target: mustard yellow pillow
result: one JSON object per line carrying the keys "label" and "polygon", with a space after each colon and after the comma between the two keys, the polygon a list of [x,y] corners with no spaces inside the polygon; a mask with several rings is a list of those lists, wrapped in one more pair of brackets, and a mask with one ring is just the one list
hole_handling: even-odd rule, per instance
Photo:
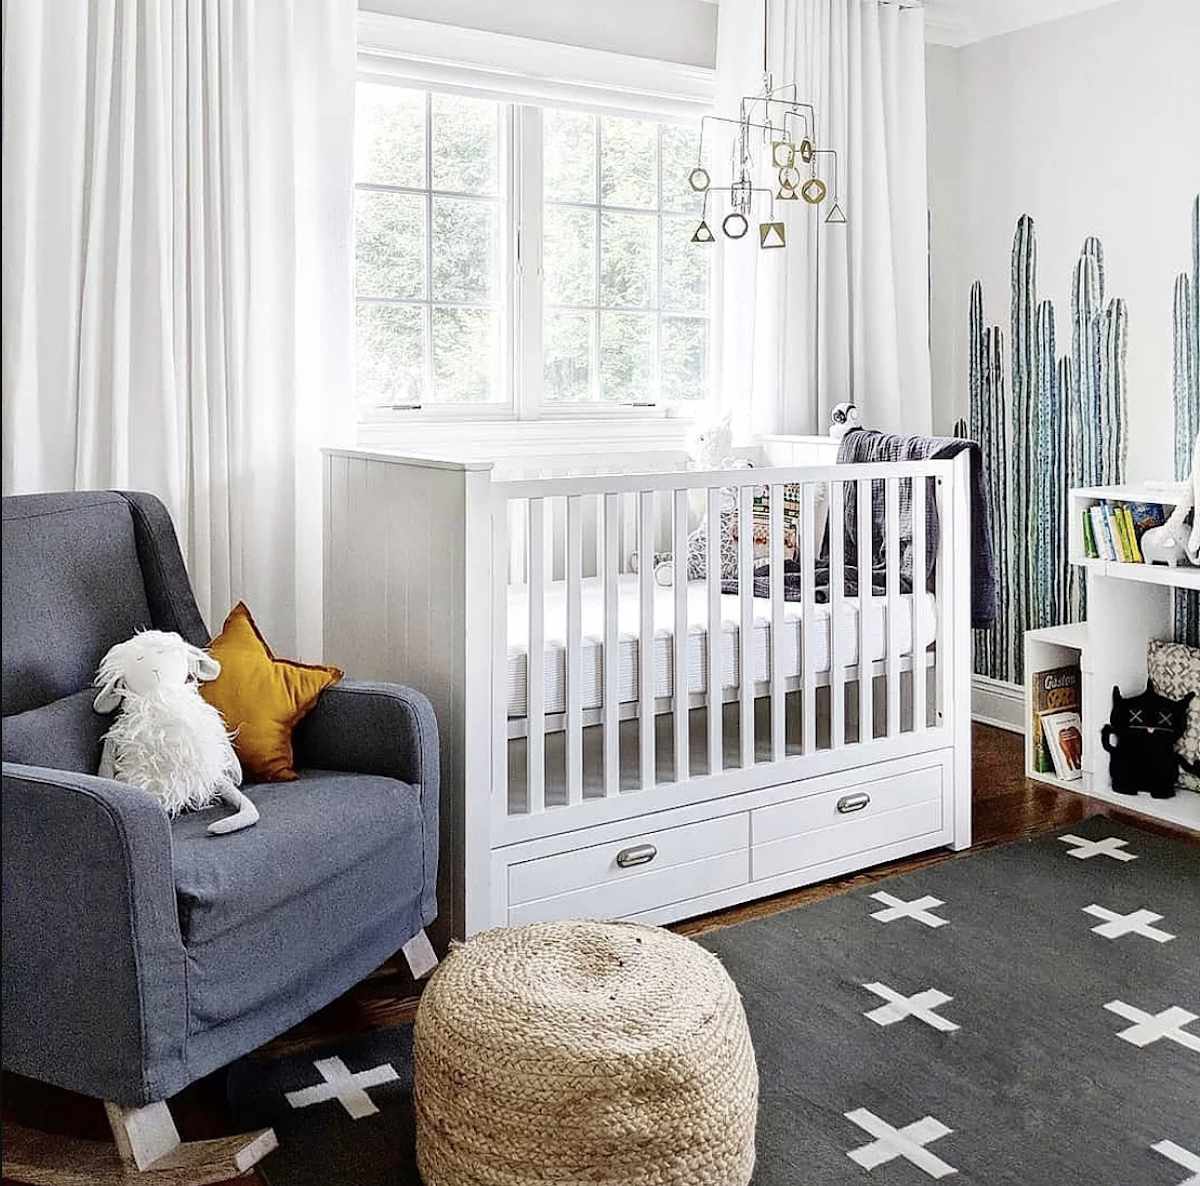
{"label": "mustard yellow pillow", "polygon": [[260,781],[289,781],[298,778],[293,764],[292,729],[314,707],[323,689],[341,679],[343,672],[335,667],[312,665],[275,658],[244,603],[240,602],[230,612],[219,635],[211,642],[209,650],[222,666],[217,680],[201,684],[201,696],[220,711],[229,729],[237,732],[233,744],[247,777]]}

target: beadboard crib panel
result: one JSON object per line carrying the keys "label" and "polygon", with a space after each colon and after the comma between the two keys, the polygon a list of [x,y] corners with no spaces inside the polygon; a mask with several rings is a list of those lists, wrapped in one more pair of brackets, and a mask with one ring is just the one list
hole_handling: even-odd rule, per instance
{"label": "beadboard crib panel", "polygon": [[467,504],[483,477],[477,470],[346,455],[331,450],[326,456],[324,658],[357,679],[403,682],[429,696],[440,725],[442,786],[440,831],[439,914],[435,937],[463,933],[465,906],[463,866],[472,834],[463,803],[468,764],[478,759],[479,745],[470,736],[465,722],[485,720],[490,709],[490,690],[467,678],[467,666],[479,648],[489,646],[488,589],[473,598],[467,594],[473,554],[488,581],[487,540],[474,538],[480,519]]}

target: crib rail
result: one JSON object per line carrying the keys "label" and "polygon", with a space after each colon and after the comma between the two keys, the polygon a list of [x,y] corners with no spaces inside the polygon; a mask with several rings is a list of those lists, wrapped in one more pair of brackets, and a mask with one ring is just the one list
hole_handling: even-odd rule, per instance
{"label": "crib rail", "polygon": [[[528,478],[493,482],[493,791],[500,816],[530,816],[707,779],[714,788],[773,762],[782,781],[813,769],[863,763],[865,747],[945,743],[957,690],[948,641],[965,604],[961,588],[968,579],[964,467],[948,461]],[[524,651],[524,713],[509,714],[509,605],[515,590],[524,620],[517,623]],[[565,603],[561,629],[546,633],[550,590]],[[561,704],[546,703],[546,662],[562,679]],[[635,669],[621,673],[621,646],[636,640]],[[936,558],[933,610],[926,599],[926,560]],[[925,531],[929,499],[936,510],[936,536]],[[689,553],[689,539],[703,522],[706,538]],[[856,630],[842,629],[856,615]]]}

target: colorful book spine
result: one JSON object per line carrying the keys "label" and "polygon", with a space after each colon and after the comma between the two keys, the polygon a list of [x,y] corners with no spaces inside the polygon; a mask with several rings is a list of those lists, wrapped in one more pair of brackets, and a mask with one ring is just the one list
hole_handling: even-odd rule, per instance
{"label": "colorful book spine", "polygon": [[1085,558],[1100,558],[1092,525],[1092,519],[1089,511],[1086,507],[1082,513],[1082,535]]}
{"label": "colorful book spine", "polygon": [[1144,562],[1134,521],[1130,509],[1126,504],[1122,504],[1120,510],[1125,527],[1126,538],[1128,542],[1131,562],[1140,564]]}
{"label": "colorful book spine", "polygon": [[1089,512],[1092,522],[1098,557],[1102,559],[1110,559],[1110,542],[1107,531],[1103,507],[1099,505],[1095,505],[1090,508]]}

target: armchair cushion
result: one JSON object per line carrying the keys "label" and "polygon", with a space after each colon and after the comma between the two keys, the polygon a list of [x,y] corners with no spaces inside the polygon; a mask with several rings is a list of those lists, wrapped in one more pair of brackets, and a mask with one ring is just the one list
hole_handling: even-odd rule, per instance
{"label": "armchair cushion", "polygon": [[366,939],[402,906],[413,933],[424,923],[417,915],[423,889],[423,851],[426,825],[417,792],[408,784],[391,778],[307,769],[293,782],[250,785],[246,788],[261,814],[254,828],[215,839],[204,830],[220,810],[186,814],[173,822],[174,876],[183,941],[188,953],[190,1012],[193,1032],[246,1016],[274,998],[302,999],[328,967],[373,944]]}
{"label": "armchair cushion", "polygon": [[111,718],[97,713],[93,706],[95,691],[90,688],[47,704],[5,717],[3,721],[3,757],[5,761],[94,775],[98,771],[103,735],[111,723]]}
{"label": "armchair cushion", "polygon": [[112,646],[152,623],[129,503],[120,494],[100,492],[85,496],[39,495],[4,500],[3,620],[3,712],[5,716],[38,707],[90,687],[99,658]]}

